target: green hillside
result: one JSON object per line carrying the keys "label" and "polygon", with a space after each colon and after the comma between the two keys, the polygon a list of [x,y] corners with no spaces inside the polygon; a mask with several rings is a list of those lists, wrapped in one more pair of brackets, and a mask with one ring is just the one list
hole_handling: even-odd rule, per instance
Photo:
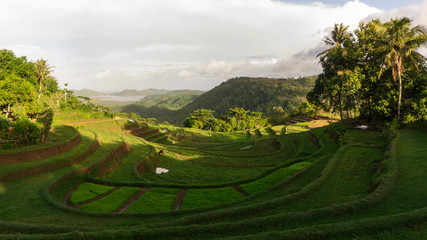
{"label": "green hillside", "polygon": [[176,110],[180,109],[188,104],[194,100],[200,95],[204,93],[204,91],[196,90],[175,90],[162,94],[150,95],[133,104],[142,107],[147,108],[155,106],[160,108],[164,108],[172,110]]}
{"label": "green hillside", "polygon": [[243,77],[231,79],[225,82],[196,98],[185,106],[178,110],[176,103],[184,103],[194,97],[189,95],[182,95],[169,98],[163,98],[159,95],[152,98],[143,99],[140,103],[127,106],[120,109],[124,112],[134,112],[145,118],[156,118],[160,121],[167,121],[176,124],[182,124],[186,118],[195,110],[203,108],[214,110],[216,116],[227,114],[230,108],[240,107],[251,111],[262,112],[267,115],[271,112],[273,107],[280,106],[286,111],[290,111],[299,106],[300,103],[305,100],[306,93],[313,88],[316,77],[311,75],[311,77],[278,79],[270,78],[255,78]]}
{"label": "green hillside", "polygon": [[307,92],[313,88],[316,77],[311,75],[311,77],[278,79],[270,78],[256,78],[242,77],[230,79],[202,95],[194,101],[181,110],[182,113],[190,113],[197,109],[203,108],[215,110],[217,115],[223,115],[227,113],[230,108],[240,107],[252,111],[261,112],[269,114],[274,106],[282,106],[284,110],[291,110],[298,106],[305,98]]}

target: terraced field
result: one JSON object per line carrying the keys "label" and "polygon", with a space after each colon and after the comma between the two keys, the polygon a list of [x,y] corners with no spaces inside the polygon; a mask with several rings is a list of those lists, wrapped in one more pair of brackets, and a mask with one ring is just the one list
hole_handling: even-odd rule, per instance
{"label": "terraced field", "polygon": [[[0,239],[256,239],[427,239],[427,180],[425,176],[427,169],[427,132],[418,130],[401,130],[389,145],[385,143],[379,132],[347,129],[337,124],[312,129],[315,124],[311,121],[244,132],[218,133],[162,125],[158,126],[122,120],[104,120],[89,120],[58,123],[58,140],[47,145],[0,153]],[[36,152],[54,152],[49,155],[41,155]]]}

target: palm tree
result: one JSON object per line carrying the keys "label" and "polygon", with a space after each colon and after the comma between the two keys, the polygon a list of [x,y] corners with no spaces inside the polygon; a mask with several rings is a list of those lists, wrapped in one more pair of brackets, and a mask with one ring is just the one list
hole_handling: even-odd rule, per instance
{"label": "palm tree", "polygon": [[416,51],[416,49],[427,42],[426,30],[423,26],[419,25],[411,28],[411,20],[406,17],[399,19],[395,18],[384,24],[385,30],[379,40],[380,46],[383,46],[381,50],[383,57],[383,65],[380,71],[379,77],[380,79],[383,69],[392,68],[392,75],[395,82],[397,78],[399,82],[398,111],[397,119],[400,120],[401,114],[402,83],[402,79],[401,77],[403,69],[403,61],[408,60],[415,64],[420,60],[426,59],[421,54]]}
{"label": "palm tree", "polygon": [[340,25],[336,24],[335,23],[334,28],[331,33],[331,37],[326,36],[322,41],[327,45],[334,46],[320,53],[315,57],[318,57],[324,55],[329,52],[331,48],[342,48],[344,43],[346,39],[349,39],[350,35],[347,31],[349,27],[350,26],[344,26],[342,22]]}
{"label": "palm tree", "polygon": [[42,94],[42,85],[44,81],[45,78],[50,75],[51,72],[53,72],[52,68],[54,68],[54,66],[49,66],[49,65],[46,60],[42,59],[39,59],[34,63],[36,76],[38,78],[39,82],[39,93],[38,98],[39,100]]}
{"label": "palm tree", "polygon": [[318,54],[316,57],[320,57],[319,63],[322,63],[324,69],[329,69],[331,74],[324,80],[329,79],[329,84],[326,85],[326,89],[327,88],[335,89],[336,93],[335,96],[331,96],[331,98],[335,98],[334,102],[337,101],[340,115],[342,121],[344,121],[343,114],[343,83],[342,72],[348,68],[348,61],[345,59],[348,53],[345,45],[351,41],[352,41],[352,35],[348,31],[349,26],[345,26],[342,22],[341,24],[335,24],[330,37],[326,36],[322,41],[327,45],[333,46],[328,49]]}

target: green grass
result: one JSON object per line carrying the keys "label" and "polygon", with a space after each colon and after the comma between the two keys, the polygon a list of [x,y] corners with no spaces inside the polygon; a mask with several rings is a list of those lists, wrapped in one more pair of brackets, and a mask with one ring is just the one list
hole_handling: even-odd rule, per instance
{"label": "green grass", "polygon": [[226,185],[253,178],[257,175],[269,169],[264,167],[258,168],[241,168],[223,167],[215,166],[193,162],[169,155],[161,155],[161,159],[158,167],[166,168],[170,172],[160,175],[153,173],[142,174],[141,176],[144,181],[148,183],[165,184],[178,184],[196,186],[205,186]]}
{"label": "green grass", "polygon": [[307,126],[313,123],[314,122],[300,122],[302,123],[297,123],[287,126],[286,130],[286,134],[300,133],[301,132],[309,131],[309,129],[305,127]]}
{"label": "green grass", "polygon": [[203,207],[210,206],[233,201],[243,198],[243,195],[242,195],[232,188],[228,187],[229,188],[205,189],[189,189],[185,197],[182,205],[182,209],[186,209]]}
{"label": "green grass", "polygon": [[125,135],[124,138],[130,145],[132,150],[131,152],[121,159],[121,164],[108,174],[107,178],[113,181],[126,182],[134,182],[139,180],[135,175],[133,171],[134,166],[142,160],[146,156],[152,151],[152,148],[139,138],[129,135]]}
{"label": "green grass", "polygon": [[127,187],[123,187],[113,192],[105,197],[81,207],[82,210],[97,213],[113,212],[124,202],[131,196],[140,190],[137,188]]}
{"label": "green grass", "polygon": [[179,190],[178,189],[156,188],[151,188],[148,192],[144,194],[129,207],[125,212],[161,212],[170,211],[173,203]]}
{"label": "green grass", "polygon": [[254,181],[250,183],[241,185],[242,188],[247,192],[251,194],[264,190],[280,182],[285,180],[294,174],[303,169],[311,165],[313,163],[305,162],[299,162],[301,163],[297,163],[285,168],[282,168],[267,176],[258,180]]}
{"label": "green grass", "polygon": [[[385,148],[379,132],[372,131],[350,130],[345,134],[341,134],[340,145],[335,144],[336,139],[328,139],[331,131],[325,132],[325,128],[310,130],[318,139],[321,148],[316,147],[308,138],[303,124],[295,124],[295,133],[277,136],[265,135],[261,138],[248,137],[246,132],[228,134],[172,128],[169,131],[185,135],[184,139],[164,144],[150,143],[132,136],[126,136],[115,130],[120,126],[114,121],[106,121],[98,125],[94,122],[88,127],[79,127],[86,145],[92,143],[95,135],[86,129],[93,129],[102,139],[101,148],[80,163],[0,185],[0,239],[74,239],[82,236],[87,239],[201,239],[224,238],[247,239],[384,239],[425,239],[426,234],[427,204],[426,152],[427,132],[418,130],[401,130],[390,148]],[[87,176],[74,176],[62,182],[47,195],[45,190],[54,182],[72,171],[100,162],[114,149],[122,143],[124,138],[134,149],[106,178],[91,178]],[[74,202],[83,202],[106,190],[100,185],[92,185],[86,182],[105,181],[122,188],[105,197],[82,207],[83,212],[63,206],[61,202],[64,195],[77,185],[83,183],[72,197]],[[168,151],[162,156],[159,166],[170,170],[165,174],[142,174],[141,178],[136,177],[132,169],[142,158],[151,152],[152,147]],[[122,203],[145,186],[152,187],[127,209],[125,214],[113,213]],[[182,187],[189,188],[180,211],[170,211],[177,192]],[[50,164],[70,160],[85,149],[83,145],[76,148],[76,154],[54,156],[55,160],[45,159],[36,164]],[[275,168],[237,168],[242,165],[275,163]],[[0,172],[15,171],[39,165],[15,164],[13,169],[1,168]],[[245,197],[230,187],[238,183],[251,194]],[[174,153],[203,162],[191,162],[175,157]],[[235,164],[234,168],[213,166],[207,164]],[[276,137],[280,143],[280,150],[271,146]],[[283,184],[278,184],[296,173],[300,173]],[[398,165],[398,177],[390,177]],[[254,146],[246,150],[239,149],[249,145]],[[387,185],[386,192],[380,189]],[[338,125],[328,129],[339,129]]]}
{"label": "green grass", "polygon": [[113,189],[115,187],[89,183],[85,183],[81,185],[80,185],[76,191],[72,194],[70,198],[70,202],[75,205],[79,204],[94,198],[107,192]]}
{"label": "green grass", "polygon": [[67,152],[54,156],[37,161],[23,162],[15,164],[12,164],[1,166],[0,171],[0,178],[8,174],[22,171],[29,170],[39,167],[54,165],[60,164],[64,162],[73,160],[74,158],[87,151],[95,140],[95,135],[92,131],[82,130],[80,132],[82,138],[82,142],[76,147]]}

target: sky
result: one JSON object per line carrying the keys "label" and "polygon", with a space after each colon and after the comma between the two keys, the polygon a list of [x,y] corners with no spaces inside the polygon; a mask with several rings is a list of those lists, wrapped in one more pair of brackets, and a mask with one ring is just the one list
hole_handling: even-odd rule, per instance
{"label": "sky", "polygon": [[[231,78],[241,76],[281,78],[307,76],[320,73],[321,69],[315,56],[325,48],[321,41],[331,30],[335,23],[343,23],[355,29],[359,22],[379,18],[384,22],[393,17],[407,16],[417,24],[427,25],[427,0],[300,0],[106,0],[0,0],[0,49],[10,49],[18,56],[25,56],[32,61],[43,58],[56,69],[53,73],[62,88],[66,82],[71,89],[89,88],[100,91],[119,91],[125,89],[193,89],[208,90]],[[424,47],[420,52],[427,56],[427,51]]]}

